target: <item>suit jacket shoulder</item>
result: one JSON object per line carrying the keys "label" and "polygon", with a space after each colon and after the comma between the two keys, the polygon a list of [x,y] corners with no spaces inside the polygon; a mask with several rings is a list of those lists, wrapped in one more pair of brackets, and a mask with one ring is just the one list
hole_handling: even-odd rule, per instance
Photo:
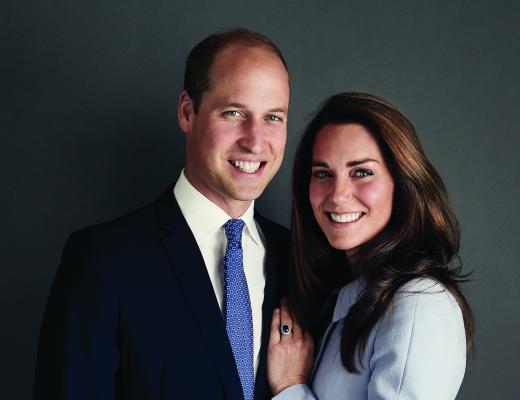
{"label": "suit jacket shoulder", "polygon": [[[34,399],[79,400],[88,398],[153,399],[179,398],[240,399],[242,395],[241,387],[222,316],[200,251],[169,187],[156,202],[113,220],[75,231],[67,240],[60,265],[50,292],[41,328],[34,386]],[[266,266],[268,275],[263,306],[263,328],[267,332],[271,314],[285,285],[288,235],[285,228],[260,216],[258,220],[266,241]],[[267,394],[265,367],[267,335],[263,336],[261,361],[255,389],[260,399]]]}

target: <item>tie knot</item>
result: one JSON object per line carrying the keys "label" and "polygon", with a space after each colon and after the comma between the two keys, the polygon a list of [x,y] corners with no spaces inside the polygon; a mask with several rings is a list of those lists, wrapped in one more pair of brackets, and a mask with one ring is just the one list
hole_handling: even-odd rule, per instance
{"label": "tie knot", "polygon": [[243,220],[239,219],[229,219],[224,225],[224,227],[227,239],[230,242],[241,243],[242,230],[245,224]]}

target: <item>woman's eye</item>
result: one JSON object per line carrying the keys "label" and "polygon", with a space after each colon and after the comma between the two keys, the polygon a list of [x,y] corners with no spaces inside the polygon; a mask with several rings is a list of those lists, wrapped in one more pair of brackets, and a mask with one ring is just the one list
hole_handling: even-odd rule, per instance
{"label": "woman's eye", "polygon": [[372,170],[368,169],[358,169],[354,171],[352,175],[354,177],[361,178],[374,175]]}
{"label": "woman's eye", "polygon": [[330,176],[329,172],[324,170],[317,170],[312,172],[312,177],[320,179],[325,178]]}

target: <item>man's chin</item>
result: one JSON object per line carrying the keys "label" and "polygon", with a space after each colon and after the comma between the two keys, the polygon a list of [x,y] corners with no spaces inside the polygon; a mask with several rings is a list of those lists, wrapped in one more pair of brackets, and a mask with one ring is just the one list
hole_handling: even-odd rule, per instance
{"label": "man's chin", "polygon": [[241,188],[241,190],[233,192],[232,196],[234,200],[247,202],[245,201],[253,201],[260,197],[264,190],[263,188],[261,189],[242,190],[245,188]]}
{"label": "man's chin", "polygon": [[249,201],[254,200],[260,196],[268,185],[266,181],[265,177],[255,179],[230,179],[225,185],[227,188],[227,192],[232,198],[243,201]]}

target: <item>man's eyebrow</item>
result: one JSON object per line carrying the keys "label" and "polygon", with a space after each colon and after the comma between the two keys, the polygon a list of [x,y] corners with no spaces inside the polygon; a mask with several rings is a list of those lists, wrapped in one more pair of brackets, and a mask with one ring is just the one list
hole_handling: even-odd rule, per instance
{"label": "man's eyebrow", "polygon": [[248,107],[245,104],[233,102],[227,103],[229,102],[224,102],[219,105],[219,108],[227,108],[229,107],[234,108],[238,108],[243,109]]}
{"label": "man's eyebrow", "polygon": [[274,108],[269,110],[269,112],[274,113],[285,113],[285,114],[287,113],[287,109],[282,107],[277,107],[279,108]]}
{"label": "man's eyebrow", "polygon": [[[247,105],[242,103],[235,102],[231,102],[227,103],[228,102],[222,102],[218,107],[222,109],[223,108],[229,108],[248,109]],[[287,109],[283,107],[276,107],[269,110],[268,109],[268,113],[282,113],[287,114]]]}

